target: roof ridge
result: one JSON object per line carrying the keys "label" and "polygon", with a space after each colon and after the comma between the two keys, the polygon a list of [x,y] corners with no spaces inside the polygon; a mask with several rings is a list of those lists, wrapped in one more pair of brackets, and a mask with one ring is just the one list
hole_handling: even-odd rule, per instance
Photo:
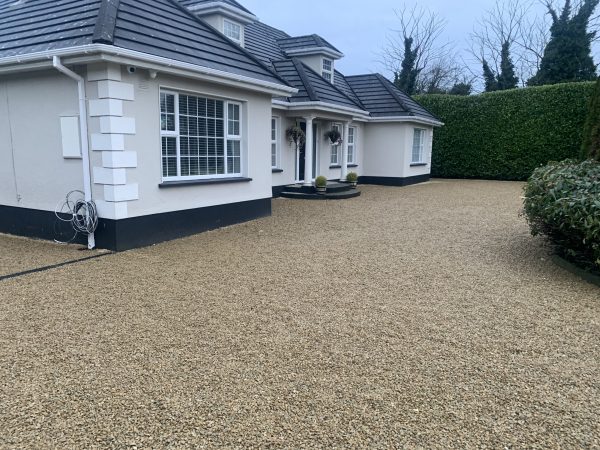
{"label": "roof ridge", "polygon": [[397,94],[393,89],[391,89],[388,83],[392,84],[382,75],[378,73],[373,74],[375,75],[382,85],[394,98],[409,114],[410,115],[415,116],[415,115],[411,108],[409,108],[406,104]]}
{"label": "roof ridge", "polygon": [[[352,87],[347,81],[346,79],[347,77],[339,71],[336,69],[334,69],[334,73],[338,73],[345,81],[347,85],[350,90],[355,96],[358,101],[358,105],[366,111],[368,111],[365,107],[360,100],[359,96],[357,95],[355,91]],[[353,98],[352,101],[356,102]]]}
{"label": "roof ridge", "polygon": [[286,86],[291,87],[289,83],[282,78],[276,71],[270,68],[245,48],[234,43],[221,32],[207,22],[199,18],[184,6],[177,0],[168,0],[166,1],[176,6],[180,10],[200,24],[207,27],[214,32],[215,36],[225,42],[239,50],[243,54],[251,59],[251,60],[262,68],[266,70],[280,81]]}
{"label": "roof ridge", "polygon": [[92,40],[93,43],[99,43],[112,45],[114,42],[114,37],[118,11],[120,4],[120,0],[101,0],[101,4],[100,6]]}
{"label": "roof ridge", "polygon": [[300,60],[296,58],[292,58],[291,60],[299,75],[301,81],[304,86],[311,101],[320,101],[318,96],[311,84],[306,75],[305,68],[304,64]]}
{"label": "roof ridge", "polygon": [[366,111],[367,111],[362,104],[357,104],[355,100],[351,98],[347,95],[333,83],[331,83],[326,80],[317,72],[311,68],[305,65],[304,63],[300,62],[304,67],[306,69],[307,69],[315,75],[320,79],[321,79],[340,94],[352,103]]}

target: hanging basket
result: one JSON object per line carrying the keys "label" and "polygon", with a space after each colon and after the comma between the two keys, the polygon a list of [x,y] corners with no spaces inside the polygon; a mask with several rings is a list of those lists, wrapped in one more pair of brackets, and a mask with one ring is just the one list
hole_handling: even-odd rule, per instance
{"label": "hanging basket", "polygon": [[286,136],[289,142],[294,144],[299,147],[305,144],[306,140],[306,136],[304,131],[298,126],[292,126],[286,130]]}
{"label": "hanging basket", "polygon": [[341,134],[338,130],[334,129],[330,130],[325,133],[325,138],[329,138],[331,145],[340,145],[342,142],[342,138]]}

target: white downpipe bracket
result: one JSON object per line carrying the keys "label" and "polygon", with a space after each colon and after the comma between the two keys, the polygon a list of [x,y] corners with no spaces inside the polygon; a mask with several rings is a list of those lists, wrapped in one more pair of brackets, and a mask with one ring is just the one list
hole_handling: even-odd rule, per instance
{"label": "white downpipe bracket", "polygon": [[[86,91],[84,78],[62,65],[61,60],[59,56],[53,56],[53,67],[62,73],[74,80],[78,83],[80,137],[81,143],[82,157],[84,192],[85,201],[88,202],[92,200],[92,192],[89,155],[88,132],[88,121]],[[91,249],[95,248],[95,237],[93,232],[88,235],[88,248]]]}

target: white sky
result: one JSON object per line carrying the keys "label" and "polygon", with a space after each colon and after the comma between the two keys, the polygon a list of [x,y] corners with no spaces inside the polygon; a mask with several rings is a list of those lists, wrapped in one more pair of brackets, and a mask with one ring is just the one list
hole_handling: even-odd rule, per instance
{"label": "white sky", "polygon": [[[264,23],[279,28],[293,36],[316,33],[328,40],[346,55],[335,67],[347,75],[376,72],[381,72],[388,76],[379,60],[382,46],[386,43],[386,38],[397,25],[397,19],[393,12],[403,3],[398,0],[304,0],[300,1],[282,0],[238,0]],[[459,51],[468,48],[468,36],[477,20],[494,5],[495,0],[418,0],[419,5],[437,13],[448,22],[444,35],[445,39],[456,43]],[[414,5],[416,0],[409,0],[405,3],[409,6]],[[544,14],[544,8],[539,4],[540,14]],[[465,51],[464,57],[469,58]]]}

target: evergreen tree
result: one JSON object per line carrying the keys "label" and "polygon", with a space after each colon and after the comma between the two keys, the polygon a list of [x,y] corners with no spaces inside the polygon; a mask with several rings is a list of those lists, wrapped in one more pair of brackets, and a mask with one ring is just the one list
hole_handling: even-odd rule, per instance
{"label": "evergreen tree", "polygon": [[564,7],[560,15],[548,4],[548,9],[553,22],[550,30],[551,34],[550,39],[545,49],[538,73],[527,83],[531,85],[539,85],[590,80],[596,79],[596,68],[591,53],[591,44],[595,36],[596,32],[588,32],[589,22],[600,0],[584,0],[576,14],[572,14],[571,0],[566,0]]}
{"label": "evergreen tree", "polygon": [[416,90],[416,84],[419,71],[415,66],[418,58],[418,49],[412,49],[414,39],[409,37],[404,39],[404,56],[401,67],[401,71],[396,73],[394,83],[399,89],[409,95],[413,95]]}
{"label": "evergreen tree", "polygon": [[467,96],[471,95],[472,91],[472,85],[469,83],[460,82],[462,83],[457,83],[452,87],[448,93],[451,95],[463,96]]}
{"label": "evergreen tree", "polygon": [[517,87],[519,79],[515,74],[514,65],[511,59],[510,54],[510,44],[507,40],[502,44],[501,55],[501,61],[500,72],[498,76],[497,82],[498,90],[505,90],[518,88]]}
{"label": "evergreen tree", "polygon": [[485,85],[485,92],[490,92],[498,90],[498,84],[495,73],[490,69],[489,65],[485,59],[483,61],[483,74]]}
{"label": "evergreen tree", "polygon": [[600,78],[596,83],[595,91],[591,100],[590,108],[588,114],[584,131],[584,139],[582,147],[582,158],[586,159],[591,157],[600,160]]}

